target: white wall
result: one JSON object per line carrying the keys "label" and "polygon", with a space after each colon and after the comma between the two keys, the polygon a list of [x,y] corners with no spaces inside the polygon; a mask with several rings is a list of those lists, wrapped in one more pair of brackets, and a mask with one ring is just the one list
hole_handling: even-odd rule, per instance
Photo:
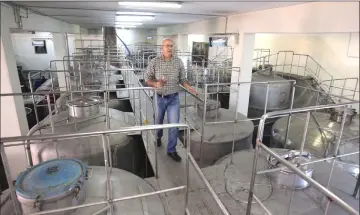
{"label": "white wall", "polygon": [[75,45],[76,35],[72,34],[67,34],[68,42],[69,55],[73,55],[71,54],[75,53],[76,49],[75,50],[76,44]]}
{"label": "white wall", "polygon": [[[1,6],[1,86],[1,93],[20,93],[21,91],[19,79],[17,72],[15,55],[11,37],[11,29],[16,29],[18,26],[15,21],[13,8],[2,1]],[[26,116],[22,97],[16,96],[18,97],[1,97],[1,137],[25,135],[28,131]],[[80,26],[70,24],[45,16],[40,15],[30,11],[27,18],[22,18],[22,29],[30,31],[49,32],[70,33],[79,34],[81,30]],[[21,170],[22,172],[27,165],[25,161],[24,150],[24,146],[19,146],[14,148],[6,148],[6,152],[9,158],[9,162],[12,178],[14,180]],[[24,10],[20,13],[24,14]]]}
{"label": "white wall", "polygon": [[[312,2],[286,7],[277,8],[242,14],[238,14],[229,16],[227,22],[225,17],[223,17],[196,22],[185,24],[176,25],[158,28],[157,31],[158,35],[191,34],[202,34],[225,33],[223,29],[227,29],[227,33],[239,33],[239,44],[234,46],[234,54],[233,67],[243,67],[240,73],[251,73],[251,68],[245,69],[245,65],[253,62],[242,62],[247,58],[242,58],[243,54],[253,55],[253,50],[243,48],[244,44],[247,40],[242,39],[246,34],[257,33],[340,33],[359,32],[359,11],[358,2]],[[241,100],[248,100],[249,94],[249,89],[241,92]],[[234,100],[230,100],[230,106],[234,107]],[[242,53],[246,49],[248,53]]]}
{"label": "white wall", "polygon": [[[324,70],[321,70],[320,78],[323,80],[329,80],[331,77],[327,75],[328,72],[334,79],[355,78],[359,78],[359,58],[349,56],[349,48],[350,34],[353,40],[352,46],[359,46],[359,41],[355,39],[356,35],[348,33],[341,33],[339,34],[289,34],[256,34],[255,48],[263,48],[270,49],[272,54],[276,54],[280,51],[293,51],[297,54],[302,54],[311,56]],[[345,83],[347,89],[358,89],[357,80],[354,79],[345,81],[343,80],[338,80],[333,83],[337,87],[343,87]],[[352,98],[353,92],[345,90],[343,93],[341,89],[334,88],[331,92],[339,97],[342,94]],[[312,60],[308,60],[308,67],[315,71],[317,68],[316,64]],[[301,66],[306,64],[305,56],[300,61]],[[298,64],[298,57],[293,57],[294,65]],[[275,64],[276,58],[275,56],[269,60],[272,60],[271,64]],[[287,61],[290,65],[291,56],[288,56]],[[282,64],[282,57],[280,57],[279,63]],[[355,94],[355,98],[358,98],[358,94]],[[293,72],[297,69],[298,68],[293,68]]]}
{"label": "white wall", "polygon": [[[41,70],[49,68],[50,64],[49,63],[50,61],[55,59],[54,46],[52,38],[52,34],[47,32],[40,33],[33,34],[27,33],[12,33],[12,42],[17,65],[22,66],[24,70]],[[36,54],[32,42],[34,39],[39,40],[45,40],[46,44],[47,54]]]}
{"label": "white wall", "polygon": [[[146,42],[152,44],[156,44],[156,37],[154,37],[156,35],[156,31],[155,30],[139,29],[116,29],[117,35],[123,40],[126,45],[130,45],[138,43],[144,43]],[[148,36],[153,36],[153,38],[152,40],[146,40],[147,35]],[[121,44],[120,41],[117,41],[117,44]]]}
{"label": "white wall", "polygon": [[[355,77],[359,77],[359,58],[348,56],[350,33],[343,33],[339,34],[320,34],[316,35],[310,34],[311,35],[279,34],[256,34],[255,48],[270,48],[272,55],[280,51],[288,50],[300,54],[306,54],[312,57],[328,72],[335,78]],[[359,46],[358,40],[356,44],[352,44],[355,46]]]}

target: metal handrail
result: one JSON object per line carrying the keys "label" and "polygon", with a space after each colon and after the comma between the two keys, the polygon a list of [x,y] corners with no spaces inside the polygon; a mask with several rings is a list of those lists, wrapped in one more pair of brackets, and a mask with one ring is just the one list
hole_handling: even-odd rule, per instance
{"label": "metal handrail", "polygon": [[[293,68],[303,68],[305,73],[306,72],[309,74],[316,80],[322,90],[331,94],[333,88],[335,88],[333,83],[337,80],[343,80],[344,84],[341,91],[341,97],[338,102],[342,102],[342,98],[344,97],[344,90],[355,92],[350,96],[355,97],[358,82],[357,80],[354,89],[345,89],[346,81],[349,79],[359,79],[357,78],[352,78],[334,79],[332,75],[323,68],[315,59],[308,55],[302,54],[297,54],[293,51],[280,51],[275,54],[271,54],[264,56],[257,56],[253,60],[256,66],[259,62],[265,64],[266,62],[269,63],[271,57],[276,57],[275,65],[274,66],[275,68],[279,67],[283,67],[283,71],[285,68],[285,66],[290,66],[290,75]],[[325,73],[331,80],[320,80],[321,73]],[[313,71],[309,66],[309,59],[315,64],[316,70],[317,71]],[[285,54],[283,61],[283,63],[279,62],[279,57],[281,54]],[[305,63],[300,64],[301,57],[306,57]],[[295,57],[298,57],[298,64],[295,63]],[[330,86],[323,83],[325,82],[330,82]],[[289,52],[290,57],[288,58],[286,57]],[[289,63],[285,62],[289,59]],[[328,88],[325,86],[329,86]]]}
{"label": "metal handrail", "polygon": [[[325,187],[314,180],[301,171],[298,167],[296,167],[288,161],[282,158],[262,143],[264,128],[266,119],[270,117],[284,115],[284,114],[289,115],[297,113],[307,112],[309,116],[310,112],[311,111],[334,108],[340,108],[345,107],[354,103],[355,102],[348,102],[348,103],[329,105],[323,105],[311,107],[300,108],[289,110],[277,111],[268,113],[263,115],[260,121],[258,129],[257,140],[257,144],[255,148],[255,153],[253,161],[251,180],[250,185],[250,189],[248,198],[248,202],[251,202],[254,197],[254,192],[255,178],[257,174],[256,170],[257,160],[259,153],[259,149],[261,148],[275,158],[286,167],[291,170],[314,187],[349,213],[354,215],[358,215],[360,213],[357,211],[329,190],[328,187]],[[341,141],[342,131],[344,127],[346,115],[346,111],[344,111],[343,117],[341,125],[340,137],[336,144],[334,152],[334,158],[337,158],[338,156],[337,152]],[[251,209],[252,204],[248,204],[246,214],[250,215]],[[304,137],[301,146],[301,154],[304,147],[305,140]],[[328,186],[331,179],[332,173],[332,169],[329,177]],[[310,117],[307,117],[306,125],[308,124]],[[305,134],[307,130],[307,125],[304,132]],[[335,159],[332,161],[335,162]],[[334,168],[334,165],[331,167]]]}
{"label": "metal handrail", "polygon": [[[87,137],[100,136],[102,137],[103,147],[105,158],[104,156],[105,167],[107,174],[107,201],[98,202],[81,205],[77,206],[45,211],[40,212],[31,214],[31,215],[50,214],[57,212],[65,211],[84,207],[88,207],[101,204],[111,204],[115,202],[155,195],[162,193],[185,189],[185,198],[186,200],[184,210],[184,214],[188,206],[188,201],[187,194],[188,196],[189,170],[189,163],[187,162],[186,172],[187,178],[185,185],[169,189],[156,191],[148,193],[115,199],[112,199],[109,197],[111,184],[110,183],[110,175],[108,167],[109,163],[108,153],[108,146],[106,143],[105,136],[111,134],[132,132],[139,131],[145,131],[168,128],[187,128],[187,135],[190,136],[190,128],[185,124],[179,124],[147,125],[149,126],[137,126],[115,130],[109,130],[89,132],[76,133],[60,134],[51,134],[27,136],[0,137],[0,149],[1,157],[3,162],[7,180],[9,185],[10,194],[13,201],[14,206],[15,214],[20,215],[21,210],[16,197],[15,189],[13,185],[6,153],[5,151],[5,147],[11,147],[29,144],[30,145],[35,143],[29,140],[41,140],[43,141],[48,139],[50,140],[57,141],[63,139],[70,139]],[[9,144],[11,143],[21,141],[22,143]],[[189,159],[188,156],[189,153],[186,154],[186,159]],[[60,144],[64,144],[66,142],[59,142]],[[37,144],[43,143],[42,141]]]}

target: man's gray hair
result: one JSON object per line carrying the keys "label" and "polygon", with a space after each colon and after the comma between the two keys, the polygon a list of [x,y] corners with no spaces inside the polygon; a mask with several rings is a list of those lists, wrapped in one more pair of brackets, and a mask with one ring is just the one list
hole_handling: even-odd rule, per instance
{"label": "man's gray hair", "polygon": [[173,42],[173,43],[175,42],[171,39],[169,38],[165,38],[163,39],[161,44],[163,44],[165,40],[166,42],[167,40]]}

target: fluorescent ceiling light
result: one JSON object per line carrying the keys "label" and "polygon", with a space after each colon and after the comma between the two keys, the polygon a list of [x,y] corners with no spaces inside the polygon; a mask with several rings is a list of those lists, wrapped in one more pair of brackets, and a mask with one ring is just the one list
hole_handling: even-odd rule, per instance
{"label": "fluorescent ceiling light", "polygon": [[145,12],[116,12],[116,15],[148,15],[152,16],[156,14],[153,13]]}
{"label": "fluorescent ceiling light", "polygon": [[123,28],[121,29],[128,28],[136,28],[136,26],[132,26],[130,25],[128,26],[116,26],[116,28]]}
{"label": "fluorescent ceiling light", "polygon": [[139,22],[147,20],[152,20],[155,18],[152,16],[116,16],[115,19],[115,21],[119,21],[132,22]]}
{"label": "fluorescent ceiling light", "polygon": [[141,25],[144,23],[138,22],[115,22],[116,25],[122,25],[120,26],[125,25],[135,25],[138,26],[136,25]]}
{"label": "fluorescent ceiling light", "polygon": [[178,3],[168,2],[129,2],[123,1],[118,3],[120,4],[118,5],[123,6],[131,6],[143,8],[152,8],[150,7],[157,8],[181,8],[182,5]]}

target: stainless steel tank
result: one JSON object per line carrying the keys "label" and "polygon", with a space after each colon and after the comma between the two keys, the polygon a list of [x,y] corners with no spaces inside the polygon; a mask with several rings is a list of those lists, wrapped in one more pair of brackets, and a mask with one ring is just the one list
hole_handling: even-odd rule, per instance
{"label": "stainless steel tank", "polygon": [[[250,121],[239,121],[248,119],[243,115],[238,112],[238,118],[239,122],[235,124],[234,123],[214,124],[211,125],[205,124],[204,127],[203,145],[201,142],[201,136],[197,132],[193,131],[190,136],[191,142],[191,152],[195,159],[199,161],[200,159],[200,146],[202,145],[202,156],[201,161],[199,164],[201,167],[213,165],[216,160],[231,152],[234,139],[235,143],[234,151],[252,148],[252,138],[254,127],[253,123]],[[215,109],[210,109],[206,119],[207,122],[211,122],[230,121],[235,119],[235,112],[223,108],[219,108],[215,113]],[[201,133],[201,124],[203,120],[199,115],[195,108],[188,107],[187,112],[187,117],[192,121],[196,123],[194,126]],[[183,140],[183,135],[180,135],[179,139]]]}
{"label": "stainless steel tank", "polygon": [[[338,136],[340,131],[341,125],[338,121],[332,119],[333,117],[331,114],[319,112],[313,112],[311,114],[304,147],[312,153],[325,158],[330,153],[332,156],[335,144],[338,140]],[[272,140],[271,147],[293,149],[300,149],[304,127],[306,119],[306,113],[301,113],[297,114],[292,114],[287,142],[285,144],[285,139],[288,117],[282,117],[275,122],[272,127]],[[358,117],[355,117],[347,124],[344,127],[342,139],[343,142],[350,139],[352,143],[359,144],[359,130]]]}
{"label": "stainless steel tank", "polygon": [[[111,187],[111,195],[113,199],[153,192],[155,191],[146,181],[131,173],[117,168],[113,168],[110,175]],[[154,196],[145,197],[137,199],[121,201],[113,203],[113,215],[128,214],[164,215],[166,215],[162,201],[158,195],[152,195]],[[106,201],[106,172],[104,167],[96,166],[88,166],[86,180],[84,180],[84,188],[86,187],[86,197],[82,204],[86,204],[103,201]],[[70,215],[87,215],[91,214],[106,215],[107,211],[106,210],[101,213],[97,213],[106,206],[105,204],[103,205],[98,205],[90,207],[82,208],[76,210]],[[9,192],[7,189],[1,197],[2,203],[2,207],[0,211],[0,215],[11,215],[14,211],[11,198],[7,198]],[[50,182],[54,184],[54,181]]]}
{"label": "stainless steel tank", "polygon": [[[23,214],[29,214],[46,210],[52,210],[64,207],[76,206],[82,204],[86,197],[86,186],[85,182],[87,175],[87,165],[78,160],[72,159],[58,159],[47,161],[27,169],[17,177],[15,187],[18,201],[20,202]],[[76,210],[70,210],[51,214],[56,215],[68,215],[73,214]]]}
{"label": "stainless steel tank", "polygon": [[[205,68],[197,67],[193,67],[189,69],[188,74],[188,79],[191,85],[196,86],[196,84],[201,88],[205,88],[205,84],[222,83],[230,83],[231,81],[232,69],[219,67],[213,67]],[[227,86],[208,86],[208,92],[229,92],[231,87]]]}
{"label": "stainless steel tank", "polygon": [[[97,100],[100,102],[100,106],[104,107],[105,106],[104,101],[104,93],[83,93],[83,95],[73,93],[72,101],[73,100],[77,100],[81,98],[88,98]],[[60,111],[64,111],[68,110],[67,102],[71,101],[71,97],[70,93],[68,93],[60,96],[56,101],[56,106],[59,112]],[[124,106],[124,101],[120,100],[118,100],[114,94],[110,93],[110,99],[108,103],[108,107],[116,110],[120,110],[121,111],[125,109]]]}
{"label": "stainless steel tank", "polygon": [[[248,198],[250,181],[252,173],[252,163],[255,149],[236,151],[233,156],[233,163],[230,163],[231,159],[230,154],[220,159],[212,166],[201,169],[205,176],[231,214],[245,214]],[[254,194],[269,210],[273,214],[279,215],[288,214],[288,211],[294,185],[294,176],[297,182],[305,182],[297,180],[301,178],[295,176],[293,172],[286,169],[282,171],[261,174],[256,176]],[[295,189],[294,197],[290,211],[291,215],[323,215],[326,206],[327,200],[315,187],[302,185],[299,189]],[[359,201],[352,196],[356,182],[356,178],[344,171],[340,165],[336,164],[333,173],[329,189],[338,196],[355,209],[359,211]],[[318,162],[310,165],[306,165],[303,171],[322,185],[326,187],[329,178],[329,174],[332,166],[331,162]],[[268,170],[272,168],[281,167],[278,165],[269,164],[269,160],[272,160],[266,152],[260,150],[257,162],[257,171]],[[278,149],[271,149],[284,158],[292,158],[288,161],[297,163],[296,159],[302,158],[297,155],[298,151],[293,151],[286,149]],[[347,213],[334,203],[330,203],[328,215],[346,215]],[[251,214],[256,215],[261,215],[268,214],[260,205],[253,200]],[[305,159],[299,163],[319,159],[313,156],[309,156],[305,153]],[[297,186],[303,183],[296,183]]]}
{"label": "stainless steel tank", "polygon": [[[266,108],[267,112],[272,111],[282,110],[286,109],[290,107],[291,98],[292,82],[281,82],[277,83],[273,83],[269,84],[268,99]],[[267,88],[267,84],[251,84],[250,90],[249,107],[249,116],[253,117],[254,116],[261,116],[264,112],[266,101]],[[270,72],[264,71],[262,72],[256,72],[252,74],[252,82],[257,82],[280,81],[287,81],[281,77],[276,75],[276,72]]]}
{"label": "stainless steel tank", "polygon": [[[31,144],[31,154],[34,164],[44,161],[57,158],[57,153],[60,158],[76,158],[86,162],[90,165],[104,165],[104,154],[101,136],[94,137],[87,137],[75,139],[62,140],[39,144],[34,140],[35,144]],[[99,110],[99,114],[85,118],[75,118],[70,116],[68,111],[63,111],[51,116],[54,127],[54,133],[86,132],[90,132],[108,130],[105,118],[106,109],[100,106]],[[115,110],[109,108],[109,129],[118,129],[124,127],[130,127],[135,125],[134,117],[130,114]],[[117,133],[108,136],[110,146],[113,151],[112,155],[114,160],[119,153],[129,142],[129,137],[123,133]],[[50,117],[46,117],[41,123],[41,134],[48,134],[52,133]],[[30,134],[39,134],[39,128],[36,126],[30,130]],[[121,159],[126,159],[125,157]]]}

